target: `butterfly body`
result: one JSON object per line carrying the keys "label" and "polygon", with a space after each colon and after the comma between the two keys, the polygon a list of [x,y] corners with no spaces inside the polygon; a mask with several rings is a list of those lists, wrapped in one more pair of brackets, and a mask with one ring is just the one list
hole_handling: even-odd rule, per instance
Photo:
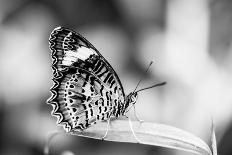
{"label": "butterfly body", "polygon": [[47,103],[53,105],[53,109],[52,114],[57,117],[57,123],[62,125],[67,132],[74,131],[82,131],[92,125],[100,121],[104,121],[109,119],[112,117],[118,117],[124,115],[129,104],[136,102],[137,93],[132,93],[127,96],[125,96],[122,85],[115,71],[95,47],[82,36],[73,31],[63,27],[59,27],[54,29],[49,38],[50,48],[52,52],[52,60],[53,80],[54,84],[51,90],[51,96]]}

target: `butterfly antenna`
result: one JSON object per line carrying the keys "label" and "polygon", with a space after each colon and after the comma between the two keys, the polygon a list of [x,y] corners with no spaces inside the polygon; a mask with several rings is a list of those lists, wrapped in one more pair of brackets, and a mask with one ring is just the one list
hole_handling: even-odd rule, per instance
{"label": "butterfly antenna", "polygon": [[[144,77],[143,75],[142,75],[134,90],[133,93],[135,92],[141,82]],[[153,61],[151,61],[145,72],[146,74],[147,72],[152,64],[153,64]]]}
{"label": "butterfly antenna", "polygon": [[143,91],[144,90],[153,88],[158,86],[162,86],[166,84],[166,82],[162,82],[162,83],[155,84],[155,85],[144,88],[141,89],[135,92]]}

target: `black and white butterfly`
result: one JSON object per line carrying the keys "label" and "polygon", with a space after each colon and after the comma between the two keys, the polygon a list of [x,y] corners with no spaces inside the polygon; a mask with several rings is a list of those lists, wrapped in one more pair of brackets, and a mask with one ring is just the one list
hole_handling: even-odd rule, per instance
{"label": "black and white butterfly", "polygon": [[[112,67],[94,46],[87,40],[79,34],[69,29],[62,27],[57,27],[52,32],[49,39],[52,59],[53,80],[54,84],[50,90],[52,95],[48,101],[53,107],[52,115],[57,116],[57,123],[62,125],[67,132],[74,131],[81,131],[100,121],[106,121],[113,117],[117,118],[117,117],[125,115],[128,109],[131,105],[135,104],[138,96],[137,91],[133,91],[126,96],[121,82],[118,76]],[[165,82],[149,87],[149,88],[165,84]]]}

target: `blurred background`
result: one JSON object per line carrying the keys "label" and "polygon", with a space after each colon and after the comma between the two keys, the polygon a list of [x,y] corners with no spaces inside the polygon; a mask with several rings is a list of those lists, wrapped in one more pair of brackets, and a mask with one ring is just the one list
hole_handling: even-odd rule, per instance
{"label": "blurred background", "polygon": [[[232,59],[232,1],[228,0],[115,0],[87,0],[83,1],[79,0],[0,0],[0,155],[42,155],[45,140],[50,132],[59,129],[56,125],[56,118],[50,115],[52,107],[45,102],[50,96],[49,90],[52,85],[52,76],[50,51],[48,47],[48,39],[51,32],[57,26],[65,26],[75,30],[84,36],[96,47],[115,69],[119,76],[127,94],[134,89],[141,75],[145,77],[139,88],[149,86],[157,82],[168,81],[166,86],[140,92],[136,106],[137,112],[141,119],[152,122],[168,124],[190,132],[208,142],[210,135],[211,116],[213,117],[216,128],[216,134],[218,142],[218,151],[220,155],[232,155],[232,149]],[[107,142],[66,135],[57,135],[51,143],[51,154],[62,155],[72,154],[95,155],[144,155],[191,154],[185,152],[144,145]],[[155,62],[147,74],[145,70],[151,60]]]}

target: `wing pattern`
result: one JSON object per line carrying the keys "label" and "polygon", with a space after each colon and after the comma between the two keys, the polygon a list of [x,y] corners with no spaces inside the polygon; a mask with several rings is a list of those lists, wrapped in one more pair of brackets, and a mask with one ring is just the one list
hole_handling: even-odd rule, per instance
{"label": "wing pattern", "polygon": [[53,80],[54,84],[51,89],[51,97],[47,102],[53,106],[52,116],[53,115],[57,117],[57,123],[62,125],[67,132],[76,130],[81,131],[95,123],[109,119],[111,117],[118,117],[122,112],[125,100],[125,96],[123,88],[119,79],[116,73],[110,65],[91,43],[88,42],[85,38],[73,31],[63,27],[59,27],[54,29],[50,36],[49,40],[52,58]]}

